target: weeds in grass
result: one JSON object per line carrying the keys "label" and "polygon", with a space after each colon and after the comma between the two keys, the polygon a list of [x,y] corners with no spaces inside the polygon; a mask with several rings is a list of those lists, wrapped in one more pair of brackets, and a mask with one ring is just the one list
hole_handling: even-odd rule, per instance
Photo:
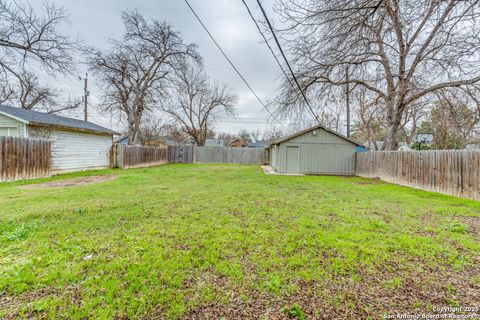
{"label": "weeds in grass", "polygon": [[291,319],[304,320],[305,318],[304,312],[303,311],[299,305],[294,305],[290,306],[287,306],[282,308],[281,311],[283,313],[289,318]]}
{"label": "weeds in grass", "polygon": [[11,241],[22,240],[26,239],[28,235],[34,232],[38,227],[36,222],[25,223],[21,223],[9,222],[5,224],[0,224],[0,239]]}
{"label": "weeds in grass", "polygon": [[395,277],[385,282],[385,287],[389,289],[397,289],[401,287],[401,279],[399,277]]}
{"label": "weeds in grass", "polygon": [[451,232],[458,233],[462,233],[462,234],[466,232],[466,228],[467,229],[465,225],[459,222],[456,221],[451,224],[449,229]]}

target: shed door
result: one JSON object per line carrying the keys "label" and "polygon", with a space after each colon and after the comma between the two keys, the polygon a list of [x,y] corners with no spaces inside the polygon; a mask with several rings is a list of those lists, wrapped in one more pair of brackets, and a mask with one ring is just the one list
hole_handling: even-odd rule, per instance
{"label": "shed door", "polygon": [[299,147],[295,146],[287,146],[286,151],[286,172],[289,173],[298,173],[299,171]]}
{"label": "shed door", "polygon": [[54,171],[69,170],[73,171],[94,168],[109,168],[109,155],[112,144],[112,137],[109,135],[100,135],[60,130],[53,130],[51,135],[52,145],[52,168]]}

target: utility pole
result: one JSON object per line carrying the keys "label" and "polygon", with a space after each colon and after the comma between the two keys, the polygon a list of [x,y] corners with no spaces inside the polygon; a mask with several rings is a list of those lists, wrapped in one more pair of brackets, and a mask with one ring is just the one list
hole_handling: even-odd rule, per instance
{"label": "utility pole", "polygon": [[88,87],[88,73],[85,74],[84,83],[84,95],[82,101],[83,99],[84,107],[84,120],[87,121],[88,121],[88,98],[89,94]]}
{"label": "utility pole", "polygon": [[350,120],[350,98],[349,79],[349,71],[348,64],[345,68],[345,79],[346,83],[345,87],[346,101],[346,114],[347,126],[346,124],[347,130],[347,136],[349,139],[351,135]]}

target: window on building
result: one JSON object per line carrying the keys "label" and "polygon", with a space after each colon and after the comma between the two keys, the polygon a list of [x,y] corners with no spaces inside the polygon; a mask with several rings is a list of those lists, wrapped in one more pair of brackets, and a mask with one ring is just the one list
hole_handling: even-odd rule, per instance
{"label": "window on building", "polygon": [[4,136],[17,137],[19,136],[19,131],[17,127],[0,127],[0,136]]}

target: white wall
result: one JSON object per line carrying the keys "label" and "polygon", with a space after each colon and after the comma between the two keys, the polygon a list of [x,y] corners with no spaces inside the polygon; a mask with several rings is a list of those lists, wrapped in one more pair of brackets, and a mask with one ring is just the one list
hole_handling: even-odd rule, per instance
{"label": "white wall", "polygon": [[99,168],[105,168],[109,167],[109,155],[112,144],[112,135],[101,135],[54,129],[51,133],[50,138],[52,142],[52,170],[57,171],[72,171]]}

